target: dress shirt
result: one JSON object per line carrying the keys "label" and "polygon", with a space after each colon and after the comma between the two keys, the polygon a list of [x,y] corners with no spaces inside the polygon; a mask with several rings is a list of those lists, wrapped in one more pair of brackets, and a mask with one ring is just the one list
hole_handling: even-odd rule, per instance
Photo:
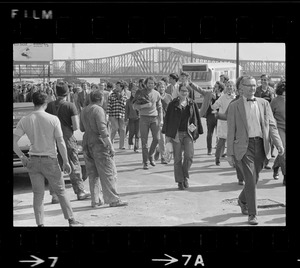
{"label": "dress shirt", "polygon": [[247,99],[243,96],[244,103],[246,114],[248,129],[248,133],[250,138],[260,136],[260,137],[264,136],[262,134],[260,118],[260,112],[259,110],[257,101],[247,101]]}

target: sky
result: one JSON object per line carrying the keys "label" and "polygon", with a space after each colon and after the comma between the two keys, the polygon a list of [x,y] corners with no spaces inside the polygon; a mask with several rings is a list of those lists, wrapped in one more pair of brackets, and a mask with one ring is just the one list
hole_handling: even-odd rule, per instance
{"label": "sky", "polygon": [[[116,43],[112,44],[106,43],[75,43],[75,59],[85,59],[100,58],[119,55],[148,47],[172,47],[184,51],[191,52],[191,47],[194,54],[205,56],[227,59],[235,59],[236,55],[236,43],[155,43]],[[239,54],[240,60],[266,60],[285,61],[285,43],[239,43]],[[72,44],[70,43],[61,44],[55,43],[53,46],[53,55],[54,59],[72,59]]]}

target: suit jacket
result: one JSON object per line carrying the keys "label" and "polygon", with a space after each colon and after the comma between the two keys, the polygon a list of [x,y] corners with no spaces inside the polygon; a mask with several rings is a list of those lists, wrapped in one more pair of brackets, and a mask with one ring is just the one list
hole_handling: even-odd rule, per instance
{"label": "suit jacket", "polygon": [[85,105],[86,100],[88,97],[88,92],[84,92],[84,90],[83,90],[78,93],[77,104],[79,108],[80,106],[80,110],[83,110],[81,109],[87,105]]}
{"label": "suit jacket", "polygon": [[212,89],[208,89],[208,90],[203,89],[197,85],[193,83],[190,83],[191,88],[204,96],[203,102],[201,106],[200,113],[200,117],[206,117],[206,113],[211,103],[213,91]]}
{"label": "suit jacket", "polygon": [[[240,97],[237,101],[231,102],[229,106],[227,120],[228,125],[227,140],[227,155],[234,155],[237,160],[241,160],[247,151],[249,141],[248,130],[248,126],[246,116],[246,112],[243,97]],[[267,159],[270,159],[271,154],[270,151],[270,139],[271,137],[273,142],[276,147],[283,146],[276,126],[276,122],[273,116],[270,106],[269,102],[262,98],[256,98],[260,112],[261,126],[262,131],[265,154]]]}

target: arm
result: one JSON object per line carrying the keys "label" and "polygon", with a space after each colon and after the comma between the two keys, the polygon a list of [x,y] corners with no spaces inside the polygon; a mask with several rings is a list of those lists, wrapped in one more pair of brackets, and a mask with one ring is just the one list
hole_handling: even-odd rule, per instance
{"label": "arm", "polygon": [[158,118],[160,127],[164,126],[163,125],[163,113],[162,104],[160,96],[159,97],[159,98],[157,102],[156,101],[156,105],[158,113]]}
{"label": "arm", "polygon": [[214,111],[215,110],[220,108],[221,106],[221,97],[217,100],[216,101],[212,106],[211,104],[211,107]]}
{"label": "arm", "polygon": [[266,115],[269,120],[269,132],[272,140],[274,144],[277,148],[279,156],[280,154],[281,156],[284,152],[284,150],[282,142],[280,137],[278,131],[275,118],[274,118],[269,102],[266,102]]}
{"label": "arm", "polygon": [[203,89],[199,86],[192,82],[190,82],[189,85],[192,89],[203,95],[207,94],[207,93],[212,91],[211,89],[205,90]]}
{"label": "arm", "polygon": [[79,129],[79,116],[77,115],[75,115],[71,117],[73,131],[75,131]]}
{"label": "arm", "polygon": [[18,144],[18,142],[22,136],[21,136],[14,134],[13,135],[13,150],[21,160],[22,161],[22,165],[25,167],[26,167],[29,160],[28,159],[23,153],[19,147]]}
{"label": "arm", "polygon": [[56,137],[56,142],[58,149],[63,161],[63,165],[62,167],[63,171],[67,173],[68,175],[71,171],[71,168],[68,161],[67,152],[66,146],[64,140],[62,136],[58,137]]}
{"label": "arm", "polygon": [[83,110],[80,114],[80,130],[81,132],[85,132],[85,130],[83,122]]}

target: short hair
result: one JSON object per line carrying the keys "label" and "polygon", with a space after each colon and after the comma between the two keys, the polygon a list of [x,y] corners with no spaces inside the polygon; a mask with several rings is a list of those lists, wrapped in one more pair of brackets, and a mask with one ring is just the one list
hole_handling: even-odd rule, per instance
{"label": "short hair", "polygon": [[125,87],[125,84],[123,80],[119,80],[121,81],[117,81],[116,84],[117,86],[119,84],[122,89],[126,88]]}
{"label": "short hair", "polygon": [[153,82],[156,83],[156,80],[154,76],[150,76],[146,78],[144,82],[144,83],[146,86],[149,80],[155,81]]}
{"label": "short hair", "polygon": [[229,79],[228,75],[225,74],[221,74],[220,77],[223,77],[225,82],[227,82]]}
{"label": "short hair", "polygon": [[169,78],[170,77],[176,81],[176,83],[179,79],[179,78],[178,74],[174,73],[170,73],[172,74],[169,74]]}
{"label": "short hair", "polygon": [[35,92],[34,92],[32,96],[32,101],[35,107],[36,106],[40,106],[46,103],[47,103],[48,95],[44,92],[40,90],[39,90]]}
{"label": "short hair", "polygon": [[113,83],[112,82],[108,82],[107,84],[107,88],[113,88]]}
{"label": "short hair", "polygon": [[265,77],[266,77],[267,80],[269,80],[269,76],[266,74],[261,74],[260,78]]}
{"label": "short hair", "polygon": [[168,81],[168,77],[163,77],[162,76],[161,81],[164,81],[167,85]]}
{"label": "short hair", "polygon": [[97,84],[93,84],[92,83],[91,88],[96,87],[94,88],[99,89],[99,86]]}
{"label": "short hair", "polygon": [[189,77],[191,75],[189,73],[185,72],[182,71],[180,74],[180,76],[185,76]]}
{"label": "short hair", "polygon": [[240,86],[242,79],[243,81],[244,76],[243,75],[239,77],[236,79],[236,86],[237,90],[240,90]]}
{"label": "short hair", "polygon": [[68,85],[64,83],[59,83],[61,84],[56,85],[56,92],[58,96],[67,96],[69,91],[69,89]]}
{"label": "short hair", "polygon": [[244,81],[245,80],[249,80],[253,79],[256,80],[253,76],[249,75],[244,75],[246,76],[242,76],[242,78],[240,82],[242,85]]}
{"label": "short hair", "polygon": [[98,89],[97,90],[90,92],[90,101],[93,103],[97,102],[101,102],[103,98],[104,95],[103,92]]}
{"label": "short hair", "polygon": [[162,85],[166,85],[165,81],[161,80],[157,82],[157,87]]}
{"label": "short hair", "polygon": [[285,93],[286,83],[285,81],[281,81],[277,84],[276,89],[276,94],[278,95],[282,95],[283,93],[284,91]]}

